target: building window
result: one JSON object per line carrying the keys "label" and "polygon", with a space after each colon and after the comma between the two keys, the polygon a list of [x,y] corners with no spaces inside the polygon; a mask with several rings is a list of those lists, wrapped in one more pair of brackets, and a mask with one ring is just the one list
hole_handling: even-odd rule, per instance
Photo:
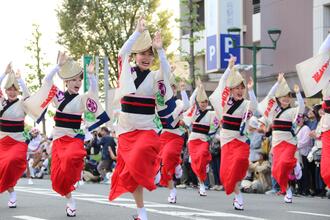
{"label": "building window", "polygon": [[199,24],[204,26],[205,22],[204,6],[204,0],[197,2],[198,7],[197,12],[198,15],[197,20],[199,23]]}
{"label": "building window", "polygon": [[260,0],[253,0],[253,14],[261,13],[260,12]]}
{"label": "building window", "polygon": [[[180,31],[182,31],[182,35],[185,35],[190,33],[190,29],[189,27],[190,25],[188,16],[189,14],[189,2],[188,0],[187,4],[182,4],[182,1],[180,4],[181,23],[181,27],[185,27]],[[192,4],[193,3],[197,13],[196,19],[199,25],[200,24],[203,28],[205,24],[204,0],[192,0]]]}

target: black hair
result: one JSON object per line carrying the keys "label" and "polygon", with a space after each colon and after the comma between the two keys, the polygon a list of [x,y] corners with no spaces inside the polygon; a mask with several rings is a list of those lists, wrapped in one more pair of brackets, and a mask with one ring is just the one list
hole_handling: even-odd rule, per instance
{"label": "black hair", "polygon": [[313,112],[317,120],[318,121],[319,121],[321,117],[319,113],[319,111],[322,107],[322,105],[320,104],[316,104],[318,105],[314,105],[312,109]]}
{"label": "black hair", "polygon": [[101,130],[105,131],[107,134],[110,134],[110,130],[106,127],[105,126],[101,127]]}

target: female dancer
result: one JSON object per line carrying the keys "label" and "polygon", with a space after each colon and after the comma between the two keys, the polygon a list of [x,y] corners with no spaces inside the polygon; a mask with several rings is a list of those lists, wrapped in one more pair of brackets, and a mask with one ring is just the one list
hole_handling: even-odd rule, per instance
{"label": "female dancer", "polygon": [[245,128],[245,124],[253,114],[257,108],[257,101],[253,89],[253,82],[251,78],[247,85],[250,101],[244,99],[245,87],[244,79],[239,72],[235,69],[234,65],[236,61],[236,57],[231,56],[228,67],[219,82],[218,86],[211,96],[210,100],[218,116],[221,120],[222,126],[220,130],[221,156],[220,178],[226,193],[228,195],[234,192],[235,196],[233,204],[235,210],[242,210],[244,209],[242,196],[239,188],[240,182],[245,176],[248,169],[249,161],[249,145],[246,143],[248,139],[244,136]]}
{"label": "female dancer", "polygon": [[162,132],[160,136],[161,147],[160,151],[160,155],[162,163],[161,174],[161,178],[160,185],[170,188],[170,194],[168,198],[168,203],[176,203],[177,199],[177,194],[176,189],[174,186],[173,177],[174,173],[176,178],[180,178],[182,176],[181,159],[181,153],[184,142],[184,138],[183,136],[184,132],[180,125],[182,117],[183,112],[189,108],[189,100],[186,92],[184,89],[184,85],[181,81],[181,94],[182,100],[176,98],[177,90],[177,84],[175,80],[174,75],[172,75],[170,81],[172,89],[174,95],[171,101],[176,103],[172,106],[176,106],[174,110],[168,108],[158,112],[163,127]]}
{"label": "female dancer", "polygon": [[[165,52],[162,48],[162,39],[160,33],[157,32],[152,42],[149,32],[145,28],[145,22],[143,18],[140,18],[135,31],[125,43],[119,53],[120,76],[119,81],[119,86],[116,91],[115,102],[120,100],[121,104],[116,133],[118,137],[117,165],[111,181],[111,189],[109,197],[110,201],[114,200],[122,194],[128,192],[132,193],[137,206],[137,217],[134,219],[147,220],[147,215],[143,198],[143,187],[150,191],[156,189],[155,181],[154,179],[160,168],[160,160],[159,156],[160,144],[159,137],[156,132],[157,128],[155,122],[155,109],[160,110],[166,107],[169,100],[173,95],[169,85],[170,71],[170,66],[165,56]],[[154,50],[157,50],[160,61],[160,71],[154,71],[150,70],[154,60]],[[137,66],[132,67],[129,63],[132,54]]]}
{"label": "female dancer", "polygon": [[298,85],[294,85],[294,91],[295,91],[298,103],[298,107],[291,107],[292,97],[290,89],[282,73],[278,74],[278,81],[272,88],[267,96],[258,107],[269,124],[272,124],[272,152],[273,156],[272,175],[280,186],[282,194],[286,192],[284,199],[285,203],[292,203],[292,191],[288,185],[289,175],[294,169],[296,167],[297,161],[294,155],[297,150],[295,135],[293,128],[298,121],[303,120],[303,115],[305,107],[304,105],[304,101],[300,93]]}
{"label": "female dancer", "polygon": [[209,167],[209,163],[212,159],[209,150],[209,133],[216,129],[218,125],[218,120],[215,116],[215,112],[208,109],[208,98],[202,84],[198,83],[199,84],[192,95],[190,99],[191,103],[191,107],[186,113],[185,121],[187,125],[192,124],[192,131],[189,136],[188,143],[188,147],[189,153],[191,160],[191,166],[198,179],[199,183],[199,196],[207,196],[204,182],[206,180]]}
{"label": "female dancer", "polygon": [[[5,98],[1,91],[0,98],[0,103],[2,103],[0,107],[0,193],[7,191],[9,192],[10,196],[8,203],[8,208],[16,208],[16,193],[14,190],[15,185],[26,169],[27,161],[26,163],[27,147],[23,134],[24,128],[24,119],[27,111],[24,107],[23,100],[29,96],[29,92],[18,71],[15,75],[10,62],[7,67],[4,74],[0,75],[0,84],[7,75],[7,80],[4,88],[7,98]],[[20,92],[20,86],[23,93],[23,99],[19,99],[18,96]]]}
{"label": "female dancer", "polygon": [[[91,115],[100,121],[88,126],[89,131],[96,128],[105,122],[109,120],[108,116],[103,110],[101,106],[98,102],[96,79],[94,73],[94,62],[90,63],[87,68],[90,87],[87,93],[80,95],[79,90],[82,84],[83,74],[83,70],[79,64],[70,58],[67,57],[65,53],[59,53],[58,64],[43,80],[43,85],[40,89],[32,98],[36,99],[45,94],[49,94],[40,106],[44,108],[52,101],[56,109],[56,113],[54,117],[55,123],[52,135],[53,136],[51,170],[51,175],[52,187],[54,191],[67,198],[66,212],[68,217],[72,217],[76,216],[76,203],[72,196],[71,192],[75,189],[74,184],[80,180],[82,171],[84,164],[84,158],[86,154],[84,147],[84,133],[81,128],[82,116],[83,113]],[[65,83],[67,89],[64,93],[58,89],[53,84],[53,77],[57,72],[59,76]],[[85,117],[87,123],[90,117]],[[28,105],[30,109],[34,105]]]}
{"label": "female dancer", "polygon": [[[327,186],[330,191],[330,82],[328,82],[323,90],[322,89],[323,100],[322,109],[323,107],[325,113],[322,117],[321,124],[322,136],[321,134],[322,146],[321,165],[320,167],[321,171],[321,175],[323,180]],[[319,54],[323,53],[327,53],[330,54],[330,31],[329,29],[329,34],[325,40],[322,44],[319,50]]]}

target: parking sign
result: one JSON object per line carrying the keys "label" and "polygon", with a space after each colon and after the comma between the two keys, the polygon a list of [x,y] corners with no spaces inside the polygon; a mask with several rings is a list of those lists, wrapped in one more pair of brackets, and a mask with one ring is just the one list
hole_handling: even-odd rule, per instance
{"label": "parking sign", "polygon": [[207,48],[206,52],[207,62],[207,71],[211,71],[217,69],[217,54],[216,39],[217,39],[216,35],[212,35],[212,36],[207,37]]}
{"label": "parking sign", "polygon": [[227,68],[228,64],[228,61],[230,57],[230,54],[237,57],[237,62],[235,63],[240,63],[240,48],[237,47],[234,48],[233,44],[232,39],[234,39],[236,43],[236,46],[239,46],[240,44],[240,35],[222,34],[220,34],[220,65],[221,63],[220,68],[223,69]]}

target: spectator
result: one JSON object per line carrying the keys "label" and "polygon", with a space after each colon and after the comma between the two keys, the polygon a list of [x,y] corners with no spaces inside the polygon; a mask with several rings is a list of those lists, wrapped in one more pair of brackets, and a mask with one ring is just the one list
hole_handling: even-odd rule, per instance
{"label": "spectator", "polygon": [[248,136],[250,144],[250,151],[249,160],[253,162],[259,160],[259,153],[258,153],[261,147],[262,140],[263,136],[263,134],[258,131],[259,125],[258,119],[254,116],[253,115],[250,119],[248,129]]}
{"label": "spectator", "polygon": [[315,130],[317,127],[318,122],[320,118],[320,116],[318,112],[318,106],[316,105],[314,106],[312,107],[314,108],[310,108],[307,114],[307,118],[308,118],[306,122],[306,124],[310,129],[311,130]]}
{"label": "spectator", "polygon": [[299,188],[299,192],[303,195],[309,195],[311,191],[310,190],[314,191],[315,173],[315,164],[313,163],[308,162],[307,157],[312,148],[313,144],[311,137],[309,136],[311,131],[310,127],[306,125],[308,121],[302,120],[298,122],[298,128],[296,138],[297,136],[297,147],[301,158],[302,168],[303,166],[302,173],[302,177],[298,182]]}
{"label": "spectator", "polygon": [[243,180],[241,184],[243,193],[244,192],[251,193],[264,193],[268,190],[270,190],[272,186],[271,179],[271,165],[269,161],[268,160],[267,155],[262,153],[258,152],[259,159],[255,162],[250,162],[249,168],[249,172],[251,172],[253,176],[253,177],[252,181],[248,180]]}
{"label": "spectator", "polygon": [[315,165],[315,195],[324,196],[325,194],[325,185],[321,177],[320,170],[320,164],[322,147],[321,136],[322,130],[321,126],[322,122],[322,115],[324,115],[324,111],[321,107],[321,105],[318,105],[314,107],[318,112],[320,116],[320,121],[318,124],[317,128],[311,132],[310,133],[310,137],[314,138],[315,142],[315,143],[308,155],[307,158],[310,162],[314,161]]}
{"label": "spectator", "polygon": [[30,139],[27,140],[28,145],[27,166],[27,170],[26,174],[28,179],[28,184],[31,185],[33,184],[32,178],[36,177],[35,176],[34,171],[32,166],[34,162],[34,158],[35,156],[37,157],[41,155],[36,155],[38,152],[41,153],[40,149],[40,145],[42,141],[42,137],[38,128],[35,127],[31,129],[30,134]]}
{"label": "spectator", "polygon": [[223,187],[221,186],[219,174],[220,170],[220,165],[221,161],[220,160],[221,156],[220,137],[217,133],[210,144],[210,149],[212,157],[211,165],[214,179],[214,186],[209,189],[219,191],[223,189]]}
{"label": "spectator", "polygon": [[198,182],[197,178],[192,169],[190,164],[190,160],[189,153],[187,145],[188,133],[188,132],[186,129],[185,136],[185,140],[183,148],[183,165],[182,163],[183,174],[181,180],[181,184],[176,186],[176,188],[185,188],[189,185],[193,187],[197,187]]}
{"label": "spectator", "polygon": [[99,173],[101,174],[101,177],[104,183],[108,182],[108,180],[107,175],[106,177],[107,172],[112,171],[112,167],[113,163],[117,160],[116,153],[116,148],[115,150],[116,144],[113,138],[113,137],[110,136],[110,132],[108,128],[103,126],[100,130],[99,135],[101,138],[99,142],[97,144],[101,149],[101,160],[97,168]]}
{"label": "spectator", "polygon": [[49,161],[49,156],[46,150],[47,149],[44,149],[41,155],[39,160],[35,160],[33,166],[32,164],[32,168],[34,172],[36,178],[38,178],[42,179],[43,177],[46,173],[48,169]]}

